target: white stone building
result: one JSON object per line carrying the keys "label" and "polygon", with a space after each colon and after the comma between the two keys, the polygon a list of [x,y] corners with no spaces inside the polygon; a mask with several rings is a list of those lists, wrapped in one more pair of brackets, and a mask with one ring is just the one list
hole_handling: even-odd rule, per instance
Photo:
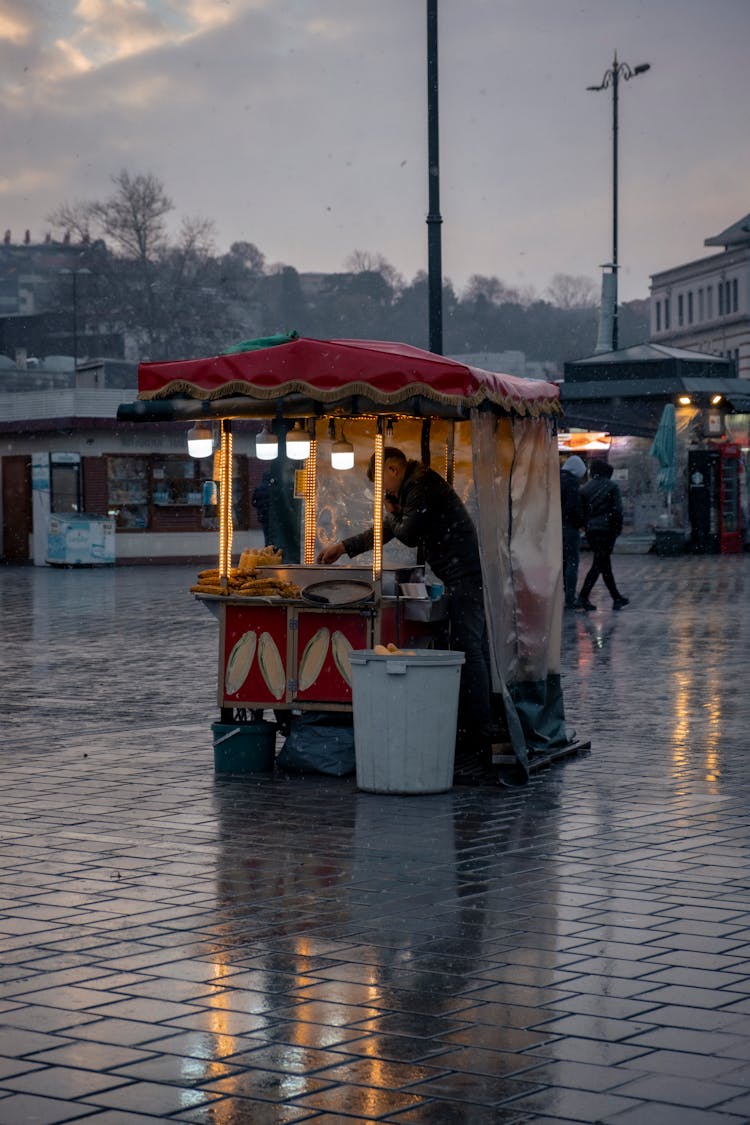
{"label": "white stone building", "polygon": [[738,378],[750,378],[750,213],[717,235],[706,239],[704,245],[721,248],[721,252],[651,275],[650,338],[652,342],[712,353],[733,360]]}

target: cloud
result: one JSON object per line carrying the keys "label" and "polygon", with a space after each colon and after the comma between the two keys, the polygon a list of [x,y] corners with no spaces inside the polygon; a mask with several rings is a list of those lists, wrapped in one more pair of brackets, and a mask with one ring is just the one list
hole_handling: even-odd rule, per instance
{"label": "cloud", "polygon": [[[406,277],[426,268],[427,175],[425,22],[423,0],[25,0],[0,0],[0,95],[4,106],[2,224],[45,234],[44,217],[67,198],[103,199],[111,192],[111,175],[122,169],[157,174],[176,203],[178,215],[213,216],[220,246],[243,239],[257,244],[270,261],[284,261],[302,270],[337,270],[356,246],[384,256]],[[629,63],[650,62],[652,71],[621,88],[620,143],[621,262],[624,299],[645,294],[652,270],[701,255],[703,240],[749,209],[737,203],[750,174],[750,153],[737,139],[747,135],[750,75],[744,56],[750,30],[748,0],[723,0],[718,7],[691,0],[448,0],[440,6],[440,142],[443,267],[459,289],[474,272],[543,290],[556,271],[596,277],[611,251],[611,94],[586,92],[610,64],[614,44]]]}
{"label": "cloud", "polygon": [[23,8],[21,4],[13,4],[6,1],[0,4],[0,41],[4,41],[17,46],[27,43],[31,37],[34,25],[32,20],[30,20],[28,11]]}
{"label": "cloud", "polygon": [[162,44],[172,38],[172,33],[163,19],[146,0],[79,0],[73,13],[78,25],[68,39],[58,39],[60,49],[84,58],[93,66],[128,57]]}
{"label": "cloud", "polygon": [[237,18],[238,13],[246,10],[250,7],[266,7],[264,0],[256,4],[231,2],[229,0],[188,0],[184,5],[185,17],[197,30],[208,30],[227,25]]}

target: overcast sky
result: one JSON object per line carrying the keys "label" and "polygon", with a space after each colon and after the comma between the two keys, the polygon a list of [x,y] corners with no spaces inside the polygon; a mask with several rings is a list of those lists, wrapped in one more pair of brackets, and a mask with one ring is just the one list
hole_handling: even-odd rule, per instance
{"label": "overcast sky", "polygon": [[[175,202],[175,229],[182,216],[213,219],[218,252],[237,240],[253,241],[271,263],[282,262],[303,271],[338,271],[354,249],[382,255],[408,280],[427,267],[426,1],[415,0],[0,0],[0,80],[3,90],[0,226],[20,242],[27,227],[36,242],[50,229],[46,216],[60,203],[107,197],[118,170],[155,173]],[[440,159],[443,271],[460,291],[474,272],[542,293],[557,272],[600,278],[599,266],[612,256],[612,91],[591,92],[617,55],[632,66],[649,61],[650,72],[620,84],[620,297],[625,300],[648,295],[649,274],[708,254],[703,242],[750,211],[750,0],[439,0]]]}

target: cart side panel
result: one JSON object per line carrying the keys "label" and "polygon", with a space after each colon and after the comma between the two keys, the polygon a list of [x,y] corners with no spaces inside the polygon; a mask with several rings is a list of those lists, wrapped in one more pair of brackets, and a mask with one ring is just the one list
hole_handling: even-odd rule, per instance
{"label": "cart side panel", "polygon": [[357,611],[300,609],[297,613],[297,641],[298,663],[293,687],[295,700],[320,702],[351,703],[351,674],[348,656],[349,650],[367,648],[371,642],[371,616]]}
{"label": "cart side panel", "polygon": [[229,602],[224,608],[225,623],[221,646],[220,677],[220,697],[222,707],[267,708],[286,703],[288,695],[287,628],[287,607],[284,603],[277,606],[241,605]]}
{"label": "cart side panel", "polygon": [[219,627],[219,641],[217,657],[217,703],[220,708],[225,707],[224,690],[226,658],[225,654],[226,636],[226,603],[222,601],[217,604],[208,603],[207,608],[218,617]]}

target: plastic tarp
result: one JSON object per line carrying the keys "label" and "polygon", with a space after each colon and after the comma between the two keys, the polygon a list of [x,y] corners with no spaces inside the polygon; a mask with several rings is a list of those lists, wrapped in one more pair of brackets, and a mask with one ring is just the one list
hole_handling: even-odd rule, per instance
{"label": "plastic tarp", "polygon": [[560,677],[562,602],[562,544],[557,439],[554,425],[544,418],[531,423],[477,412],[471,418],[473,468],[478,510],[477,525],[481,554],[494,690],[504,701],[513,748],[520,763],[527,768],[529,752],[548,752],[572,744],[566,729]]}

